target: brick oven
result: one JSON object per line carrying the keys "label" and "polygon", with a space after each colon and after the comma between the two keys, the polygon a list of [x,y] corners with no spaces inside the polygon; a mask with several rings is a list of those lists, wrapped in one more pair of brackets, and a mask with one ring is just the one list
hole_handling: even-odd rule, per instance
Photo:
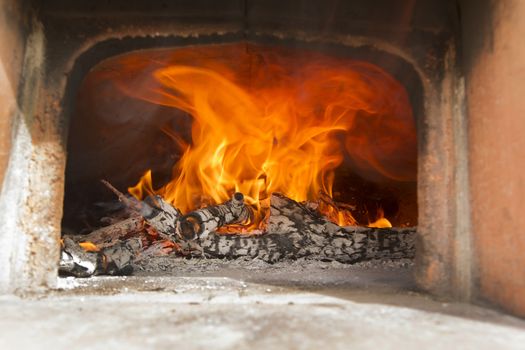
{"label": "brick oven", "polygon": [[[525,190],[520,167],[525,144],[513,130],[525,125],[519,114],[524,108],[519,99],[523,72],[522,49],[518,44],[525,28],[518,19],[525,7],[514,0],[503,4],[487,1],[403,1],[349,2],[334,0],[318,2],[298,0],[278,1],[225,0],[221,1],[12,1],[6,0],[1,3],[0,39],[4,44],[0,53],[0,92],[3,140],[0,146],[1,214],[0,290],[6,293],[46,291],[56,288],[62,226],[74,212],[74,205],[87,198],[93,202],[105,195],[96,185],[102,176],[108,178],[122,191],[147,168],[162,168],[163,158],[154,164],[135,160],[126,164],[126,151],[114,152],[100,144],[104,134],[108,141],[116,137],[109,124],[103,129],[81,121],[97,111],[79,108],[89,74],[118,58],[145,52],[160,58],[162,50],[215,47],[230,48],[243,44],[255,51],[260,47],[278,47],[304,57],[307,51],[366,62],[384,70],[405,89],[412,110],[417,139],[417,182],[413,181],[413,190],[402,188],[412,200],[405,210],[412,210],[408,220],[417,227],[414,273],[418,287],[433,294],[465,301],[495,304],[515,314],[525,315],[525,262],[520,250],[525,244],[520,232],[520,199]],[[108,170],[109,164],[116,169],[138,167],[124,177],[121,170]],[[98,92],[95,88],[89,94],[96,97]],[[154,150],[154,141],[146,145]]]}

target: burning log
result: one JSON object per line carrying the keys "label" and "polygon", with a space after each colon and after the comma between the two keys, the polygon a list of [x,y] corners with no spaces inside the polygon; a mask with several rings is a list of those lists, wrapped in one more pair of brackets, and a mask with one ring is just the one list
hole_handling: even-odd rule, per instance
{"label": "burning log", "polygon": [[168,203],[163,200],[163,198],[157,195],[147,197],[145,200],[141,202],[132,197],[128,197],[119,191],[106,180],[101,180],[102,183],[112,191],[125,206],[139,214],[166,239],[175,237],[176,231],[176,224],[181,215],[180,211]]}
{"label": "burning log", "polygon": [[182,217],[179,221],[179,232],[183,239],[188,240],[197,239],[204,239],[212,232],[225,225],[232,224],[242,224],[249,223],[253,218],[253,212],[251,208],[244,203],[244,195],[238,192],[233,195],[232,199],[222,204],[206,207],[192,212]]}
{"label": "burning log", "polygon": [[325,219],[317,212],[305,206],[278,194],[273,194],[271,198],[271,211],[266,234],[257,236],[233,235],[228,236],[213,234],[200,242],[203,251],[209,256],[221,258],[234,258],[245,257],[256,258],[269,262],[274,262],[284,259],[310,258],[318,260],[333,260],[345,263],[353,263],[365,260],[387,258],[410,258],[414,257],[415,228],[385,229],[354,227],[341,227]]}
{"label": "burning log", "polygon": [[149,224],[156,229],[156,230],[162,238],[167,239],[174,240],[177,232],[177,222],[181,219],[182,215],[180,211],[165,201],[159,195],[149,197],[143,202],[143,206],[141,210],[141,214],[147,222]]}
{"label": "burning log", "polygon": [[144,201],[141,202],[132,197],[128,197],[118,190],[106,180],[100,180],[110,190],[111,190],[126,207],[138,213],[160,232],[166,235],[175,235],[176,223],[178,219],[181,215],[180,211],[172,206],[157,195],[147,197]]}
{"label": "burning log", "polygon": [[68,237],[67,236],[64,240],[59,267],[59,272],[62,274],[72,275],[78,277],[87,277],[95,275],[130,275],[133,271],[133,263],[154,256],[166,255],[170,253],[174,250],[180,251],[180,246],[172,241],[166,240],[155,241],[149,246],[145,245],[142,237],[136,237],[121,241],[109,247],[95,251],[86,251],[81,244],[79,244]]}
{"label": "burning log", "polygon": [[145,222],[143,217],[139,216],[134,216],[119,222],[96,230],[86,235],[77,235],[70,237],[76,242],[90,242],[101,248],[111,246],[132,235],[136,234],[144,229]]}

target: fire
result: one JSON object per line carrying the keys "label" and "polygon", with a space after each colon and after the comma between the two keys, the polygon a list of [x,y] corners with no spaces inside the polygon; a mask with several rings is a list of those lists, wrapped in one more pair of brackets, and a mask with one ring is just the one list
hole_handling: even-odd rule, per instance
{"label": "fire", "polygon": [[373,228],[387,228],[392,227],[392,225],[389,220],[384,217],[384,212],[382,208],[379,208],[378,211],[377,215],[377,219],[373,222],[368,224],[367,226]]}
{"label": "fire", "polygon": [[352,212],[356,207],[351,205],[340,203],[336,203],[327,193],[320,192],[318,195],[318,210],[322,213],[331,221],[341,226],[345,226],[356,225],[358,224],[357,220],[353,217]]}
{"label": "fire", "polygon": [[[101,70],[128,95],[185,112],[192,116],[191,139],[185,143],[183,130],[168,130],[183,154],[174,166],[172,180],[160,188],[154,188],[151,171],[147,172],[129,192],[138,198],[157,192],[185,213],[207,203],[219,203],[229,199],[234,191],[242,192],[248,202],[258,209],[263,208],[271,193],[279,192],[297,201],[316,201],[320,192],[332,197],[335,171],[344,162],[361,174],[401,181],[413,180],[415,176],[415,151],[416,133],[410,105],[405,88],[389,74],[377,66],[364,62],[329,56],[314,52],[246,44],[233,44],[165,50],[154,53],[141,52],[123,57],[114,64],[118,69],[118,75],[110,69]],[[329,206],[324,212],[330,219],[343,225],[357,225],[350,209]]]}

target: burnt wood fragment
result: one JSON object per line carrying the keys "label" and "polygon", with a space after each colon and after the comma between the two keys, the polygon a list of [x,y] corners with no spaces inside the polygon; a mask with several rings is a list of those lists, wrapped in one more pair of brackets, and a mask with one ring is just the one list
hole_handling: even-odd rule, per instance
{"label": "burnt wood fragment", "polygon": [[107,248],[101,251],[102,259],[101,263],[98,264],[97,274],[122,275],[130,275],[133,271],[133,266],[132,264],[134,260],[143,249],[143,244],[141,238],[132,238],[125,241]]}
{"label": "burnt wood fragment", "polygon": [[144,201],[140,201],[132,197],[126,195],[119,191],[105,179],[100,181],[118,197],[119,201],[123,203],[129,210],[143,217],[154,227],[160,232],[166,235],[175,235],[175,224],[181,215],[180,211],[165,201],[164,201],[162,197],[157,195],[148,196]]}
{"label": "burnt wood fragment", "polygon": [[143,249],[142,240],[139,238],[132,238],[117,243],[107,248],[97,251],[86,251],[69,237],[64,237],[59,266],[59,273],[79,277],[87,277],[95,275],[130,275],[133,271],[133,262],[135,258]]}
{"label": "burnt wood fragment", "polygon": [[75,242],[69,237],[65,237],[62,244],[61,257],[59,264],[59,272],[62,274],[73,275],[77,277],[88,277],[96,274],[100,256],[98,252],[88,252],[81,248],[79,244]]}

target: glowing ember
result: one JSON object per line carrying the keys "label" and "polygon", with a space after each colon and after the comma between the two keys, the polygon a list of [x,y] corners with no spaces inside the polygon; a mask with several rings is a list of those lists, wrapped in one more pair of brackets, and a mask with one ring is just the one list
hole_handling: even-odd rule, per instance
{"label": "glowing ember", "polygon": [[100,248],[95,245],[94,243],[87,241],[85,242],[80,242],[79,244],[85,251],[89,251],[93,252],[100,251]]}
{"label": "glowing ember", "polygon": [[[368,63],[333,57],[311,52],[245,44],[235,44],[173,49],[153,57],[141,52],[124,56],[111,67],[100,70],[126,94],[160,105],[173,107],[192,116],[191,142],[185,142],[181,130],[167,130],[181,150],[182,156],[174,166],[172,180],[161,188],[154,189],[150,170],[129,192],[140,199],[147,193],[158,193],[185,213],[206,204],[223,203],[236,191],[243,193],[247,202],[259,209],[259,222],[264,215],[265,200],[275,191],[297,201],[318,201],[320,192],[332,197],[335,170],[344,162],[358,173],[399,181],[414,181],[416,172],[416,134],[410,104],[405,90],[395,79],[379,67]],[[343,225],[358,225],[350,208],[321,204],[318,209],[333,221]],[[386,218],[379,217],[370,227],[392,227]]]}

